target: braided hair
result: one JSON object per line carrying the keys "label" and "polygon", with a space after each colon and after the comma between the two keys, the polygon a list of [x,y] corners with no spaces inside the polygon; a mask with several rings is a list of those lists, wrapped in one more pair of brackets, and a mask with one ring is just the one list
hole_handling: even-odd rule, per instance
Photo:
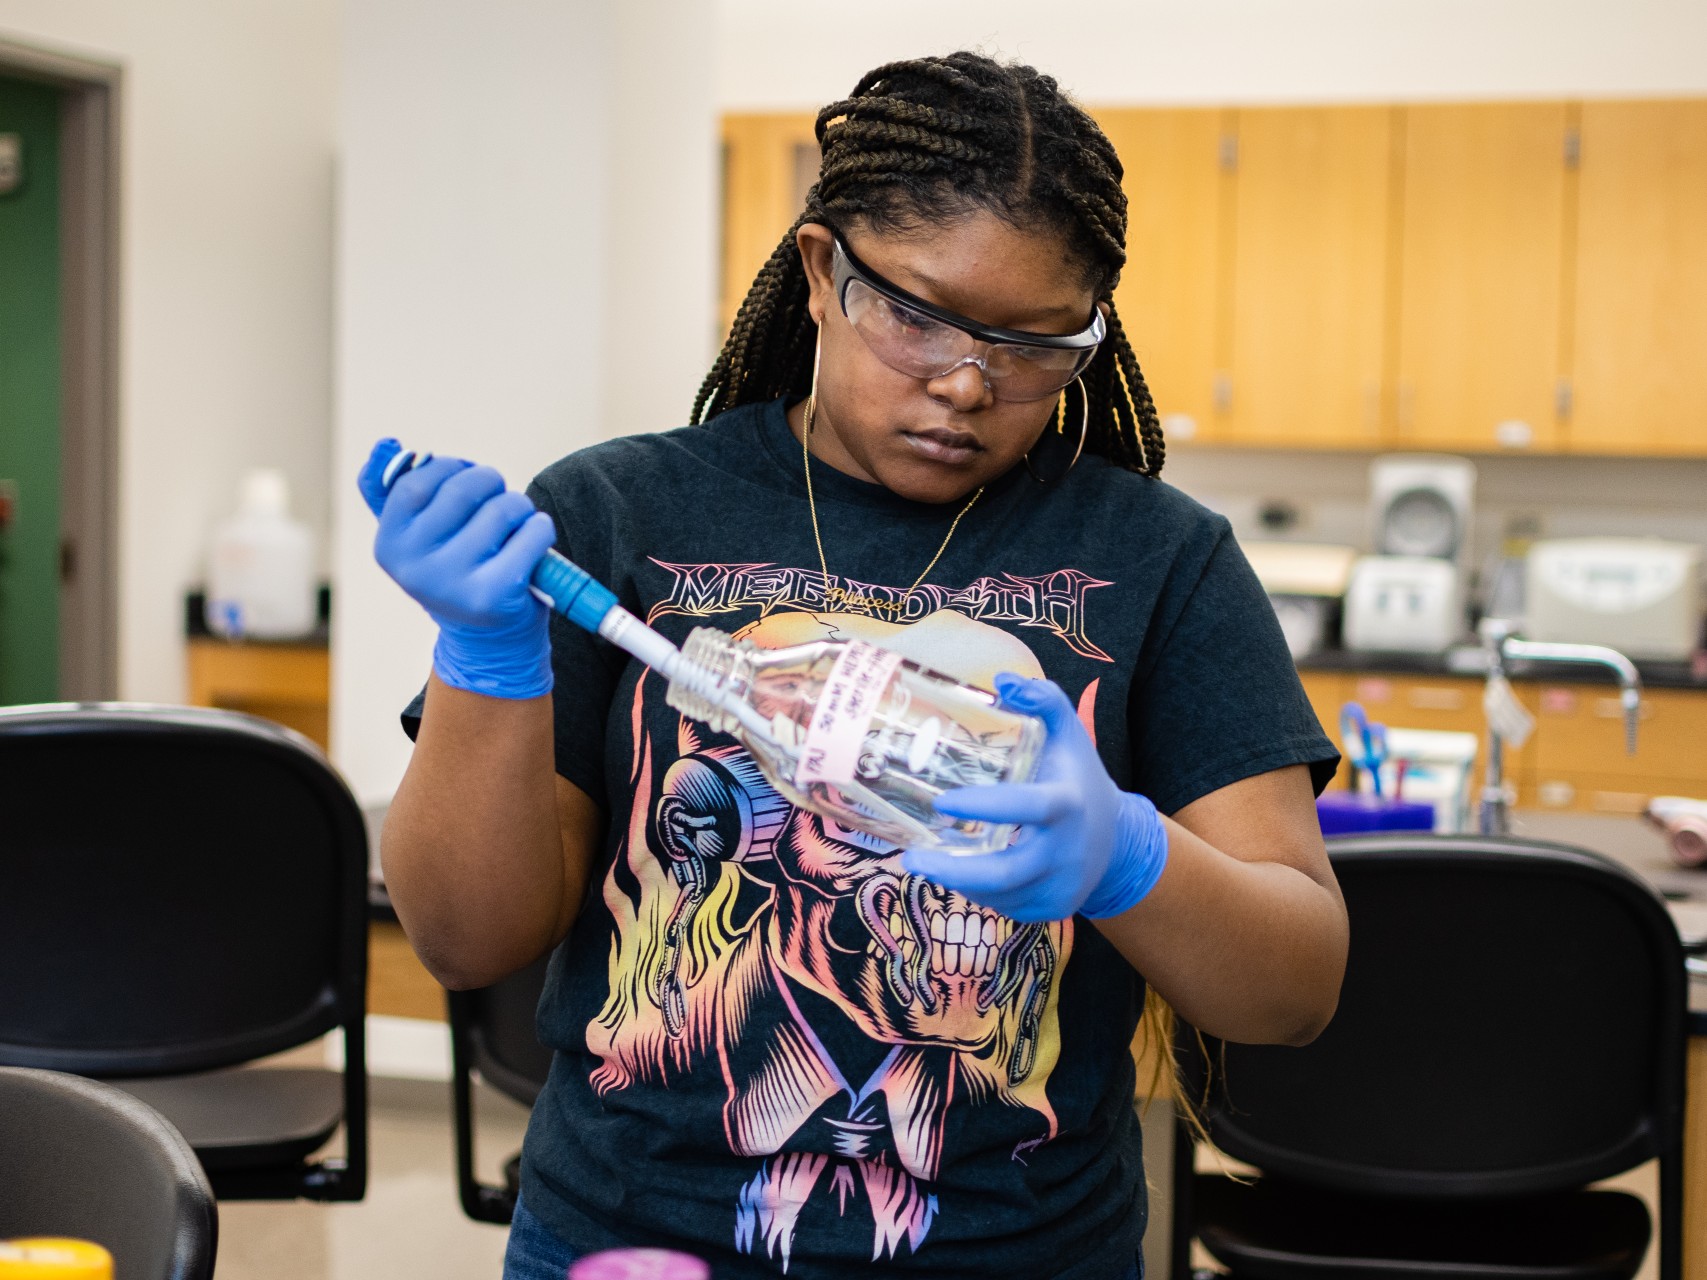
{"label": "braided hair", "polygon": [[1125,260],[1126,205],[1120,160],[1100,128],[1048,78],[1027,65],[999,63],[970,51],[886,64],[864,75],[848,98],[820,110],[815,129],[822,156],[818,182],[808,191],[805,209],[764,264],[737,313],[727,340],[696,396],[691,421],[702,422],[709,412],[810,391],[816,328],[808,309],[809,285],[794,237],[802,224],[845,225],[856,218],[877,230],[902,232],[983,209],[1019,228],[1059,234],[1107,311],[1107,336],[1082,376],[1089,412],[1084,449],[1152,477],[1161,471],[1165,450],[1156,408],[1111,298]]}

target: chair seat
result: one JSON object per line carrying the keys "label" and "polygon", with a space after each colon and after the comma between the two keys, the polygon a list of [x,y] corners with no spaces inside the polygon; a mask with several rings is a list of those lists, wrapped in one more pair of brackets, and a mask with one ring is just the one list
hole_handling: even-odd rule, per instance
{"label": "chair seat", "polygon": [[343,1119],[344,1101],[342,1078],[338,1073],[322,1069],[258,1067],[174,1076],[109,1081],[159,1111],[183,1134],[209,1174],[286,1166],[305,1160],[329,1141]]}
{"label": "chair seat", "polygon": [[1639,1268],[1649,1244],[1652,1223],[1643,1201],[1622,1192],[1590,1191],[1504,1202],[1419,1202],[1349,1196],[1291,1185],[1270,1177],[1243,1184],[1222,1176],[1204,1175],[1196,1178],[1194,1214],[1201,1243],[1240,1280],[1386,1280],[1439,1277],[1455,1280],[1630,1280]]}

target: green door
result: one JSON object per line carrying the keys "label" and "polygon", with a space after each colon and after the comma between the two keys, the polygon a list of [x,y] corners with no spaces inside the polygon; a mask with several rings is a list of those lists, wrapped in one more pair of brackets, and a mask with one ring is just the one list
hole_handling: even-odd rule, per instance
{"label": "green door", "polygon": [[59,91],[0,77],[0,704],[54,700],[58,694],[58,617],[60,517],[60,425],[61,403],[59,186],[58,157]]}

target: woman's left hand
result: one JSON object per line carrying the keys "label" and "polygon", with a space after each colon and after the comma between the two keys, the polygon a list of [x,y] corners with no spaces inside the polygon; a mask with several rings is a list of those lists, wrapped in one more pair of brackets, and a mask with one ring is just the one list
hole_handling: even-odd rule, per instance
{"label": "woman's left hand", "polygon": [[951,817],[1022,825],[1016,841],[1004,850],[982,855],[954,855],[921,848],[904,852],[905,870],[922,876],[1020,922],[1064,920],[1077,912],[1094,919],[1120,915],[1144,899],[1159,878],[1167,860],[1168,836],[1157,810],[1145,797],[1120,791],[1107,773],[1089,735],[1064,692],[1055,683],[1003,673],[996,678],[996,690],[1005,708],[1039,717],[1046,725],[1047,739],[1035,782],[962,788],[945,793],[935,801],[938,811]]}

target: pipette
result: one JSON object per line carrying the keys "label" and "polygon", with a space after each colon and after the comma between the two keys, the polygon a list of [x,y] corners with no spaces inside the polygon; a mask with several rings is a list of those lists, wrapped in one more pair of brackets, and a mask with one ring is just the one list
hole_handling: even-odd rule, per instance
{"label": "pipette", "polygon": [[[786,800],[901,847],[933,847],[956,853],[985,853],[1007,847],[1013,826],[951,817],[934,809],[936,796],[967,785],[1030,782],[1047,733],[1041,720],[1001,707],[993,694],[902,659],[901,655],[864,642],[819,640],[765,650],[711,628],[696,628],[681,650],[620,605],[613,591],[553,549],[531,573],[529,589],[552,610],[626,651],[666,678],[667,704],[720,732],[730,733],[747,747],[760,771]],[[398,478],[431,459],[387,440],[374,459],[385,458],[377,485],[363,489],[378,515]]]}
{"label": "pipette", "polygon": [[[599,635],[670,680],[682,679],[698,688],[701,683],[676,646],[621,606],[612,590],[554,549],[548,551],[532,573],[529,589],[545,605],[587,631]],[[382,471],[381,484],[386,496],[401,476],[431,460],[433,454],[400,448]],[[705,689],[702,693],[752,729],[764,730],[764,722],[747,704],[724,697],[719,689]]]}

